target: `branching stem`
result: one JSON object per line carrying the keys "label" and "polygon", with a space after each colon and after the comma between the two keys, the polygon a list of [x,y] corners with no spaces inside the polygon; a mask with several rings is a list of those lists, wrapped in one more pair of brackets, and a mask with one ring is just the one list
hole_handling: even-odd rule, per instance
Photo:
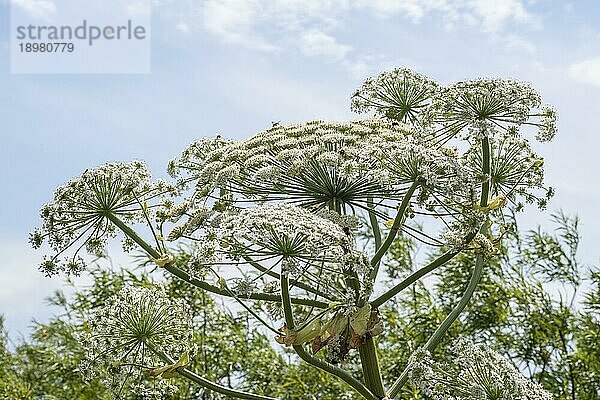
{"label": "branching stem", "polygon": [[[208,291],[221,296],[231,297],[227,290],[221,288],[193,277],[189,274],[172,263],[164,264],[164,269],[186,282],[201,289]],[[128,236],[133,240],[145,251],[152,257],[156,259],[160,258],[161,254],[143,239],[132,229],[112,213],[109,213],[105,216],[120,229],[124,234]],[[311,306],[323,309],[326,309],[330,306],[324,302],[316,300],[300,298],[292,298],[291,301],[295,304]],[[257,293],[253,293],[247,298],[254,300],[261,300],[273,302],[280,302],[281,300],[279,296],[275,294]]]}
{"label": "branching stem", "polygon": [[[380,398],[376,396],[365,386],[346,371],[338,367],[316,357],[308,353],[302,345],[293,345],[294,349],[301,359],[314,366],[339,378],[345,382],[364,397],[366,400],[379,400]],[[281,286],[281,299],[283,306],[284,315],[287,328],[291,330],[295,328],[292,306],[289,290],[289,283],[288,278],[285,273],[282,273],[280,282]]]}

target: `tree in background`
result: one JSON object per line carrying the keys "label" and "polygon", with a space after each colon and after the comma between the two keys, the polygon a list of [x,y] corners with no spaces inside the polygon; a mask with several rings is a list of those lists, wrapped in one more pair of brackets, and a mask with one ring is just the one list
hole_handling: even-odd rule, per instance
{"label": "tree in background", "polygon": [[[577,219],[558,214],[553,216],[558,228],[554,236],[538,229],[522,236],[513,234],[505,240],[501,258],[484,275],[479,289],[464,314],[451,329],[451,336],[469,338],[476,342],[484,343],[506,355],[518,368],[540,383],[558,399],[599,399],[600,387],[600,319],[598,309],[600,302],[600,276],[579,263],[576,255],[579,238]],[[109,394],[99,380],[85,380],[79,369],[86,354],[76,337],[87,330],[86,322],[105,301],[126,285],[155,286],[155,280],[144,271],[112,270],[98,265],[89,271],[94,283],[88,287],[76,289],[70,300],[59,291],[49,300],[62,311],[47,323],[37,324],[30,340],[19,345],[13,355],[8,352],[3,340],[0,397],[12,399],[67,399],[98,400],[107,398]],[[293,357],[269,346],[273,335],[254,329],[246,312],[230,313],[202,291],[192,290],[177,280],[168,278],[163,284],[173,297],[186,299],[193,305],[195,339],[200,357],[192,361],[192,366],[210,374],[212,380],[227,385],[236,380],[249,390],[263,389],[265,394],[287,399],[333,399],[357,398],[348,386],[326,374],[300,363]],[[431,283],[414,285],[381,310],[384,319],[391,327],[379,337],[383,370],[393,375],[425,341],[449,310],[465,284],[463,270],[469,267],[469,259],[456,257],[446,268],[437,270]],[[384,269],[391,281],[409,273],[417,248],[410,238],[401,237],[393,243],[390,260]],[[172,379],[179,389],[174,399],[208,399],[223,397],[192,386],[185,379]],[[423,393],[413,384],[402,389],[402,399],[423,399]],[[564,296],[556,295],[556,287],[544,288],[544,281],[557,279],[567,284]],[[451,341],[443,340],[437,354],[448,357]],[[183,251],[176,255],[182,266],[189,255]],[[122,399],[138,399],[134,393],[123,393]],[[345,363],[357,363],[356,357],[350,357]]]}
{"label": "tree in background", "polygon": [[17,368],[19,367],[20,359],[10,352],[8,348],[8,338],[4,330],[4,318],[0,314],[0,397],[8,399],[22,399],[26,400],[33,399],[32,394],[32,390],[29,382],[23,379],[18,372]]}
{"label": "tree in background", "polygon": [[[581,264],[576,255],[579,242],[578,220],[558,213],[552,216],[556,229],[552,235],[537,228],[518,236],[516,230],[506,236],[500,249],[500,256],[486,268],[477,291],[463,314],[450,329],[448,337],[466,337],[477,343],[483,343],[503,354],[516,367],[559,399],[600,399],[600,348],[597,344],[600,333],[600,316],[598,312],[600,277],[595,269]],[[406,363],[411,353],[422,345],[455,303],[466,283],[465,273],[470,270],[470,258],[461,255],[435,271],[433,279],[426,283],[419,282],[396,298],[386,319],[394,326],[381,341],[397,351],[390,351],[386,367],[398,373],[398,367]],[[386,268],[391,275],[409,273],[417,246],[415,241],[396,241],[392,250],[394,258]],[[448,357],[452,339],[446,338],[437,352],[440,357]],[[422,398],[422,392],[408,388],[403,392],[404,398]]]}
{"label": "tree in background", "polygon": [[[272,338],[257,330],[245,312],[231,313],[204,292],[196,290],[172,278],[159,284],[174,298],[185,299],[191,306],[194,330],[194,342],[198,348],[197,356],[190,362],[190,367],[202,372],[212,380],[228,387],[235,385],[264,394],[284,398],[331,399],[348,397],[349,389],[345,384],[332,380],[327,374],[290,361],[289,356],[269,345]],[[124,287],[132,285],[148,288],[155,288],[159,283],[145,272],[134,273],[123,269],[114,270],[97,265],[89,270],[93,283],[88,287],[76,288],[71,281],[74,292],[69,300],[62,292],[57,292],[49,299],[51,304],[58,306],[61,312],[45,324],[37,323],[30,340],[19,345],[6,365],[11,365],[12,379],[5,382],[25,382],[29,390],[27,395],[12,395],[11,391],[0,391],[0,395],[5,395],[12,399],[106,399],[112,395],[100,378],[90,379],[82,374],[81,365],[86,358],[86,349],[81,346],[79,337],[90,331],[89,322],[97,310]],[[223,398],[213,392],[191,384],[187,379],[168,379],[178,389],[173,395],[164,397],[170,399],[206,399]],[[131,400],[143,398],[139,393],[128,391],[120,393],[118,398]],[[150,388],[157,379],[145,374],[144,379]],[[181,263],[186,260],[187,255],[181,252]],[[306,398],[305,392],[314,393]]]}
{"label": "tree in background", "polygon": [[[541,104],[540,96],[526,84],[498,79],[466,81],[444,86],[408,69],[397,69],[366,81],[353,97],[352,108],[359,112],[374,111],[378,117],[349,122],[313,122],[285,127],[277,123],[247,140],[203,139],[190,145],[168,168],[177,185],[152,180],[143,162],[112,163],[91,169],[56,190],[53,200],[41,209],[42,227],[31,234],[31,243],[38,248],[46,241],[53,252],[39,266],[47,275],[80,273],[87,267],[80,252],[100,253],[110,239],[122,233],[124,249],[142,249],[155,265],[193,288],[231,299],[305,362],[342,380],[364,399],[396,398],[411,377],[429,397],[493,398],[502,397],[545,399],[550,395],[539,385],[522,377],[513,364],[492,349],[463,340],[456,344],[456,358],[445,362],[431,358],[470,302],[483,276],[499,258],[503,241],[513,224],[505,218],[506,211],[518,211],[528,202],[543,208],[553,191],[543,186],[543,162],[520,132],[532,131],[540,142],[551,140],[556,130],[554,110]],[[166,288],[127,285],[105,301],[88,320],[88,332],[77,339],[87,352],[81,366],[88,378],[101,380],[117,398],[127,391],[146,398],[172,396],[178,388],[168,379],[177,373],[200,387],[232,397],[269,400],[273,397],[244,389],[244,378],[234,380],[235,390],[214,380],[208,364],[193,367],[200,357],[194,336],[193,305],[185,298],[174,298]],[[409,359],[382,375],[376,337],[394,328],[382,319],[380,309],[428,275],[459,257],[471,260],[463,275],[466,284],[453,305]],[[428,247],[437,257],[420,268],[412,264],[412,273],[380,292],[380,266],[389,261],[389,250],[400,232]],[[180,245],[191,246],[191,255],[185,265],[179,265],[173,251]],[[361,221],[367,221],[375,240],[365,243],[360,240]],[[354,354],[357,364],[343,362]],[[162,379],[147,382],[147,375]]]}

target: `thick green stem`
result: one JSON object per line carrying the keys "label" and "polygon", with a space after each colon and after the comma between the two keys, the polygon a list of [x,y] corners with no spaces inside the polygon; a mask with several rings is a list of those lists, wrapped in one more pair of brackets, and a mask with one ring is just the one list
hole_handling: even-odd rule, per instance
{"label": "thick green stem", "polygon": [[[398,232],[402,226],[404,219],[406,210],[414,193],[420,184],[417,180],[410,187],[404,197],[399,207],[399,208],[389,232],[385,240],[377,250],[371,261],[371,265],[374,271],[378,270],[380,261],[387,251],[393,242]],[[376,273],[374,277],[375,279]]]}
{"label": "thick green stem", "polygon": [[[476,259],[475,266],[468,285],[459,302],[450,313],[429,339],[424,347],[431,352],[439,343],[446,332],[452,324],[459,316],[467,305],[472,297],[482,275],[484,264],[484,255],[478,255]],[[482,184],[482,188],[480,202],[480,207],[485,208],[488,204],[490,186],[491,156],[491,150],[488,137],[482,138],[482,173],[488,178]],[[389,395],[392,399],[396,397],[402,387],[408,379],[408,365],[399,377],[389,389]],[[480,227],[480,232],[485,233],[488,229],[487,221]]]}
{"label": "thick green stem", "polygon": [[369,389],[360,382],[354,378],[346,371],[338,367],[316,357],[307,352],[302,345],[294,345],[293,347],[301,359],[314,366],[337,377],[345,382],[367,400],[381,400],[378,396],[374,395]]}
{"label": "thick green stem", "polygon": [[287,272],[283,271],[280,276],[281,298],[282,304],[286,326],[288,330],[292,330],[295,328],[295,324],[292,307],[291,298],[289,290],[289,280],[287,276]]}
{"label": "thick green stem", "polygon": [[[375,249],[380,249],[381,245],[382,238],[377,217],[374,211],[374,206],[373,199],[369,197],[367,201],[369,219],[374,238],[375,245]],[[370,275],[371,280],[374,281],[377,275],[379,267],[379,263],[374,267],[372,269]]]}
{"label": "thick green stem", "polygon": [[[424,267],[416,271],[405,279],[371,302],[372,308],[377,308],[395,296],[409,286],[425,275],[429,273],[450,260],[460,252],[452,250],[445,253]],[[475,234],[474,233],[467,236],[464,242],[469,243],[474,238]]]}
{"label": "thick green stem", "polygon": [[[167,271],[188,283],[197,287],[221,296],[232,297],[226,290],[193,277],[178,267],[173,263],[168,263],[163,267]],[[106,217],[135,242],[154,259],[159,259],[162,255],[154,248],[144,240],[134,231],[116,216],[109,212]],[[311,306],[323,309],[327,309],[329,306],[327,303],[316,300],[299,298],[291,298],[292,303],[297,304]],[[277,294],[253,293],[247,299],[260,300],[275,302],[280,302],[280,298]]]}
{"label": "thick green stem", "polygon": [[[312,365],[333,375],[341,379],[349,385],[366,399],[371,400],[380,400],[367,387],[353,377],[347,372],[342,369],[312,355],[307,352],[302,345],[293,345],[294,349],[301,359]],[[280,281],[281,287],[281,298],[286,326],[290,330],[295,329],[295,324],[289,290],[289,281],[285,272],[282,272]]]}
{"label": "thick green stem", "polygon": [[[260,400],[278,400],[275,398],[254,394],[233,389],[220,385],[205,378],[183,367],[178,367],[176,370],[178,374],[187,378],[203,387],[216,392],[239,399]],[[153,348],[149,346],[149,348],[153,351],[166,362],[174,365],[175,361],[162,351]]]}
{"label": "thick green stem", "polygon": [[440,341],[445,333],[462,312],[469,302],[481,278],[484,265],[484,257],[480,255],[477,257],[474,269],[467,287],[462,297],[459,302],[450,313],[429,339],[425,346],[429,351],[433,351]]}
{"label": "thick green stem", "polygon": [[[475,267],[466,290],[459,302],[436,330],[425,345],[424,347],[429,351],[433,351],[449,328],[462,312],[469,302],[474,293],[475,289],[481,278],[484,264],[484,257],[480,255],[477,257]],[[405,384],[408,379],[408,367],[406,367],[398,379],[393,383],[388,392],[391,399],[395,398],[398,394],[401,387]]]}
{"label": "thick green stem", "polygon": [[362,369],[366,385],[379,399],[385,398],[386,394],[380,370],[376,344],[373,338],[369,336],[362,345],[358,348],[361,361]]}
{"label": "thick green stem", "polygon": [[482,140],[482,171],[484,175],[487,179],[483,182],[480,203],[480,207],[486,207],[488,203],[491,179],[490,173],[491,169],[491,165],[490,156],[491,158],[490,150],[490,146],[489,139],[485,136]]}

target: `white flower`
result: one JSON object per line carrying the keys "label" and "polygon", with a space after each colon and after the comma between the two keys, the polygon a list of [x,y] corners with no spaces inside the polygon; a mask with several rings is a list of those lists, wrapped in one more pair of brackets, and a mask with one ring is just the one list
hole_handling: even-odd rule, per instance
{"label": "white flower", "polygon": [[326,207],[353,206],[363,207],[367,197],[394,197],[395,193],[389,185],[388,175],[377,159],[371,159],[361,156],[364,147],[370,143],[406,141],[410,128],[396,122],[377,120],[364,120],[340,123],[336,122],[311,121],[305,124],[287,126],[277,125],[246,140],[238,142],[227,142],[220,140],[196,142],[186,149],[179,159],[172,161],[170,170],[173,176],[180,176],[180,185],[185,186],[195,183],[195,198],[207,197],[217,189],[224,189],[247,198],[272,201],[289,201],[306,206]]}
{"label": "white flower", "polygon": [[406,68],[397,68],[391,71],[382,73],[375,78],[368,78],[352,97],[351,110],[362,113],[371,110],[382,116],[404,122],[419,124],[419,113],[428,106],[432,96],[437,88],[437,83],[423,75]]}
{"label": "white flower", "polygon": [[285,204],[276,204],[243,209],[236,213],[229,213],[222,216],[217,229],[220,243],[225,244],[224,251],[234,254],[240,251],[252,256],[301,261],[325,261],[334,262],[349,249],[350,243],[348,237],[341,226],[316,215],[309,210],[296,206]]}
{"label": "white flower", "polygon": [[[544,161],[532,150],[528,141],[520,137],[507,134],[499,133],[496,137],[490,138],[490,142],[492,157],[490,176],[490,193],[492,197],[505,196],[508,201],[520,208],[519,203],[523,201],[527,203],[536,203],[539,208],[545,208],[547,201],[553,195],[551,189],[544,187]],[[473,174],[482,170],[482,155],[475,147],[465,153],[463,162],[467,168],[471,169]]]}
{"label": "white flower", "polygon": [[[288,275],[295,290],[311,293],[309,289],[316,289],[326,296],[325,300],[343,301],[348,289],[344,283],[348,273],[355,273],[358,280],[360,293],[368,296],[373,286],[368,278],[370,267],[369,261],[364,254],[354,249],[353,231],[358,223],[355,217],[341,216],[333,211],[320,211],[316,213],[303,207],[284,203],[280,204],[269,204],[236,210],[232,208],[221,212],[214,212],[212,217],[203,226],[188,237],[194,244],[191,257],[186,266],[193,274],[204,275],[203,271],[215,271],[227,268],[229,272],[222,274],[227,277],[227,287],[242,298],[258,291],[258,284],[267,284],[273,279],[277,280],[280,274]],[[235,277],[235,270],[239,271]]]}
{"label": "white flower", "polygon": [[143,387],[150,393],[157,392],[164,396],[165,392],[172,391],[173,387],[164,380],[149,381],[145,378],[144,369],[156,368],[165,364],[161,352],[174,359],[178,359],[186,352],[194,352],[192,319],[189,307],[184,303],[171,297],[161,289],[126,286],[108,300],[87,323],[91,331],[82,337],[82,345],[87,351],[83,370],[89,374],[97,374],[118,399],[120,391]]}
{"label": "white flower", "polygon": [[541,108],[541,96],[527,84],[511,80],[493,79],[479,79],[470,81],[459,82],[437,90],[430,107],[426,111],[425,122],[433,126],[436,134],[443,142],[460,133],[464,133],[466,127],[469,132],[468,137],[494,136],[497,132],[516,134],[518,128],[524,125],[535,126],[538,130],[537,139],[546,141],[551,139],[556,132],[555,115],[549,108]]}
{"label": "white flower", "polygon": [[[79,255],[80,249],[85,248],[90,254],[96,254],[102,251],[106,243],[106,239],[115,235],[116,228],[108,218],[109,213],[123,220],[139,222],[144,221],[144,212],[149,213],[153,209],[145,203],[161,195],[175,193],[175,188],[161,181],[151,182],[149,173],[144,163],[139,160],[128,163],[108,163],[94,169],[87,170],[80,176],[55,190],[53,201],[44,205],[40,212],[43,222],[42,227],[31,234],[30,241],[35,248],[40,247],[45,239],[56,254],[50,257],[45,257],[40,267],[48,276],[62,271],[77,274],[85,268],[85,263]],[[73,254],[60,259],[69,248],[74,249]]]}
{"label": "white flower", "polygon": [[459,339],[453,345],[452,352],[454,357],[449,364],[433,360],[428,351],[421,349],[414,353],[409,361],[409,377],[428,397],[438,400],[451,398],[459,400],[552,400],[551,394],[544,390],[542,386],[527,379],[506,359],[495,351],[483,345],[475,344],[465,339]]}

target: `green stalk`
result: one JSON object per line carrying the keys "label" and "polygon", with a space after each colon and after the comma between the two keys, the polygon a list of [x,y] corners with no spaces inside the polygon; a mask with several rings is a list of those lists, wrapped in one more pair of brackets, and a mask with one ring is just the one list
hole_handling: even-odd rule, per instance
{"label": "green stalk", "polygon": [[[484,256],[478,255],[476,259],[475,266],[468,285],[459,302],[450,313],[429,339],[424,347],[431,352],[439,343],[446,332],[452,324],[459,316],[470,301],[481,278],[484,265]],[[491,151],[488,137],[482,138],[482,158],[483,162],[482,169],[483,174],[489,177],[491,168]],[[399,377],[390,388],[389,393],[391,399],[395,398],[408,379],[408,365]],[[488,203],[490,186],[490,178],[482,183],[482,189],[480,203],[481,208],[487,207]],[[480,233],[486,232],[488,228],[488,221],[481,226]]]}
{"label": "green stalk", "polygon": [[[381,400],[373,394],[370,390],[344,370],[312,355],[307,352],[302,345],[293,345],[294,349],[301,359],[310,364],[341,379],[365,398],[369,400]],[[286,326],[290,330],[295,329],[295,324],[293,315],[292,304],[289,291],[289,282],[285,273],[282,273],[280,281],[281,289],[281,298]]]}
{"label": "green stalk", "polygon": [[371,336],[368,336],[364,343],[358,347],[362,369],[366,385],[373,393],[377,398],[382,399],[386,397],[385,387],[384,386],[380,371],[376,344],[374,340]]}
{"label": "green stalk", "polygon": [[368,212],[370,224],[372,229],[375,243],[375,249],[381,248],[381,242],[382,238],[381,233],[378,222],[377,217],[374,211],[374,205],[373,200],[370,196],[367,200],[367,205],[369,210]]}
{"label": "green stalk", "polygon": [[377,250],[371,261],[371,265],[373,270],[377,271],[379,267],[379,264],[382,258],[389,249],[402,225],[404,219],[404,215],[410,203],[412,196],[420,184],[419,181],[415,181],[410,187],[404,197],[400,205],[392,226],[384,242]]}
{"label": "green stalk", "polygon": [[[457,319],[469,302],[482,275],[484,263],[484,256],[477,256],[475,267],[467,288],[458,304],[453,309],[451,312],[428,340],[424,347],[432,352],[439,343],[446,332],[453,322]],[[408,381],[408,365],[397,380],[393,384],[388,391],[390,399],[394,399],[398,394],[403,385]]]}
{"label": "green stalk", "polygon": [[[459,253],[458,251],[448,251],[422,268],[416,271],[405,279],[371,302],[372,308],[377,308],[395,296],[409,286],[425,275],[431,272],[447,262]],[[465,243],[469,243],[474,238],[475,234],[470,234],[465,239]]]}
{"label": "green stalk", "polygon": [[480,203],[480,207],[485,208],[488,203],[491,180],[490,173],[491,168],[490,153],[490,147],[489,140],[486,136],[482,140],[482,158],[483,174],[489,178],[482,184],[482,189]]}
{"label": "green stalk", "polygon": [[429,351],[433,351],[440,341],[443,335],[462,312],[469,302],[481,278],[484,265],[484,257],[480,255],[477,256],[475,266],[467,287],[460,301],[459,302],[450,313],[429,339],[425,346]]}
{"label": "green stalk", "polygon": [[[187,378],[203,387],[216,392],[239,399],[260,400],[278,400],[275,398],[254,394],[233,389],[220,385],[205,378],[184,367],[179,367],[174,370],[182,376]],[[174,365],[175,361],[163,352],[148,345],[148,347],[167,363]]]}
{"label": "green stalk", "polygon": [[[385,397],[385,391],[378,361],[376,345],[374,339],[369,336],[365,340],[358,348],[364,380],[367,388],[378,398],[380,399]],[[369,213],[370,222],[374,233],[376,248],[381,248],[381,234],[376,217],[372,210],[373,206],[372,198],[369,198],[368,203],[370,208]],[[360,290],[357,273],[353,271],[349,271],[346,281],[347,285],[354,290],[358,300],[357,306],[362,307],[368,299],[358,299]],[[371,271],[369,279],[373,280],[376,279],[379,261]],[[408,200],[404,206],[399,207],[403,210],[408,206]],[[410,198],[412,194],[406,194]],[[390,243],[394,240],[391,238]]]}
{"label": "green stalk", "polygon": [[[164,265],[164,269],[188,283],[194,286],[221,296],[231,297],[227,290],[200,280],[191,276],[173,263]],[[128,236],[133,240],[154,259],[160,258],[161,254],[143,239],[134,231],[116,216],[108,212],[105,216],[121,230],[124,234]],[[326,309],[330,306],[324,302],[316,300],[299,298],[291,298],[292,303],[302,305],[313,306],[322,309]],[[248,298],[254,300],[261,300],[273,302],[280,302],[280,298],[277,294],[253,293]]]}

